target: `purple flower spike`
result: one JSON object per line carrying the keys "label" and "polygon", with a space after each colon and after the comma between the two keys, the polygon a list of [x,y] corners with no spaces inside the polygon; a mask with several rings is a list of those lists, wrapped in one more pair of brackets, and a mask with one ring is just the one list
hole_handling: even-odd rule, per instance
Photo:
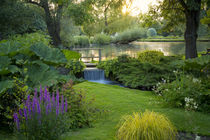
{"label": "purple flower spike", "polygon": [[36,97],[34,95],[32,105],[32,112],[35,113],[36,111],[36,107],[35,109],[36,105]]}
{"label": "purple flower spike", "polygon": [[35,88],[34,96],[37,97],[37,88]]}
{"label": "purple flower spike", "polygon": [[64,112],[64,98],[62,94],[61,103],[61,111],[63,115]]}
{"label": "purple flower spike", "polygon": [[37,113],[40,114],[41,114],[40,102],[39,104],[38,100],[36,103],[37,107]]}
{"label": "purple flower spike", "polygon": [[40,103],[41,103],[43,99],[43,95],[42,86],[40,84]]}
{"label": "purple flower spike", "polygon": [[23,113],[21,109],[19,109],[19,113],[21,117],[23,117]]}
{"label": "purple flower spike", "polygon": [[27,99],[26,104],[28,111],[28,115],[30,118],[31,112],[31,106],[30,99],[30,95],[28,95]]}
{"label": "purple flower spike", "polygon": [[68,105],[67,100],[67,98],[65,98],[65,112],[67,112]]}
{"label": "purple flower spike", "polygon": [[16,124],[17,129],[19,130],[20,128],[20,124],[19,120],[18,115],[17,113],[14,113],[13,118],[14,116],[14,121]]}
{"label": "purple flower spike", "polygon": [[52,103],[54,109],[56,105],[55,102],[55,96],[53,92],[52,99]]}
{"label": "purple flower spike", "polygon": [[57,89],[56,102],[56,115],[60,114],[59,113],[59,91]]}
{"label": "purple flower spike", "polygon": [[44,94],[44,100],[46,101],[47,100],[47,96],[48,92],[47,91],[47,87],[45,87]]}
{"label": "purple flower spike", "polygon": [[23,109],[25,120],[29,119],[27,117],[27,112],[26,108]]}

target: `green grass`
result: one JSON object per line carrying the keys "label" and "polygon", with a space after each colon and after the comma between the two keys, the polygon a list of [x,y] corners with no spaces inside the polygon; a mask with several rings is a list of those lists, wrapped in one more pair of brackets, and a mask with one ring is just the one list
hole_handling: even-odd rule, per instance
{"label": "green grass", "polygon": [[[62,140],[114,140],[116,132],[116,126],[123,115],[128,115],[133,113],[131,112],[144,111],[147,109],[151,111],[159,112],[165,114],[179,130],[184,131],[196,133],[203,135],[210,135],[210,115],[197,112],[186,112],[182,109],[178,109],[165,107],[158,98],[159,97],[148,91],[143,91],[125,88],[117,86],[110,85],[106,85],[95,83],[88,82],[84,82],[74,86],[75,89],[81,89],[87,93],[87,98],[95,98],[94,104],[97,108],[106,110],[104,111],[106,112],[99,116],[94,123],[92,128],[85,128],[76,130],[65,134],[62,138]],[[4,135],[7,134],[0,135],[0,139],[4,137],[4,140],[9,140],[13,138]]]}
{"label": "green grass", "polygon": [[182,109],[177,109],[173,108],[165,107],[163,105],[156,95],[155,96],[152,92],[130,89],[117,86],[99,84],[97,83],[85,82],[75,86],[75,89],[82,89],[87,92],[87,98],[95,98],[95,106],[101,109],[105,109],[107,112],[105,113],[95,121],[92,128],[85,128],[75,131],[67,133],[63,139],[66,140],[114,140],[115,135],[116,131],[116,126],[122,116],[128,114],[132,114],[132,112],[140,111],[144,111],[146,109],[151,110],[165,114],[180,131],[184,131],[196,133],[203,135],[210,135],[210,115],[197,112],[186,112]]}

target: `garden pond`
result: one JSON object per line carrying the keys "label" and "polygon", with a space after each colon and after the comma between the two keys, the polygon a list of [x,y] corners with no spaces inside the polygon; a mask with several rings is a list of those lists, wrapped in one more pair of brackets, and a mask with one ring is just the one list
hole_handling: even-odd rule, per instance
{"label": "garden pond", "polygon": [[[137,57],[137,53],[141,51],[148,50],[158,50],[163,52],[165,56],[176,55],[181,55],[185,53],[185,43],[183,42],[134,42],[130,44],[116,45],[113,44],[109,45],[104,45],[98,46],[93,45],[88,48],[101,48],[101,54],[102,60],[105,60],[114,58],[123,54],[126,54],[132,57]],[[83,50],[79,52],[81,53],[83,57],[98,57],[99,53],[98,50]],[[197,51],[200,52],[205,52],[207,48],[210,48],[210,42],[198,42],[197,45]],[[85,58],[83,61],[90,61],[90,58],[89,60]],[[93,59],[96,60],[98,59]]]}

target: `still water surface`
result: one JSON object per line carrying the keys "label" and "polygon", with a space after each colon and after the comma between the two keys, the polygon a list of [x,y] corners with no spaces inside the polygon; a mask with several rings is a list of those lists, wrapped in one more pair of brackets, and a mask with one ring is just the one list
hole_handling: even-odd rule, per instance
{"label": "still water surface", "polygon": [[[101,52],[102,56],[102,60],[111,59],[123,54],[126,54],[131,56],[132,57],[136,57],[138,52],[146,50],[158,50],[163,52],[165,56],[166,54],[167,56],[172,55],[177,55],[184,54],[185,50],[185,43],[183,42],[133,42],[132,44],[126,45],[112,45],[96,46],[92,46],[89,48],[102,48]],[[97,57],[99,55],[98,50],[84,50],[79,52],[85,57],[89,57],[93,56]],[[200,52],[206,51],[207,48],[210,48],[210,42],[198,42],[197,45],[197,51]],[[85,61],[88,59],[82,59]],[[98,59],[93,59],[96,60]]]}

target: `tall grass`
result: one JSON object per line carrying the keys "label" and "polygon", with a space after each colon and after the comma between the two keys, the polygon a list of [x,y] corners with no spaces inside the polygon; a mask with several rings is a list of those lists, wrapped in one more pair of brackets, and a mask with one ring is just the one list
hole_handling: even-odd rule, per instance
{"label": "tall grass", "polygon": [[111,37],[109,35],[103,34],[96,34],[93,39],[92,42],[94,44],[104,45],[112,43],[111,42]]}
{"label": "tall grass", "polygon": [[90,45],[89,38],[86,36],[74,36],[74,46],[78,46],[82,47],[89,46]]}
{"label": "tall grass", "polygon": [[117,132],[117,139],[120,140],[175,140],[177,132],[175,128],[171,123],[165,116],[154,112],[147,111],[143,113],[133,113],[133,115],[124,116],[119,125],[121,125],[120,126]]}
{"label": "tall grass", "polygon": [[134,29],[129,29],[124,31],[124,32],[119,33],[118,35],[114,37],[113,42],[113,43],[126,44],[130,42],[134,41],[141,38],[145,38],[147,36],[146,33],[147,35],[147,30],[143,28],[132,28]]}

